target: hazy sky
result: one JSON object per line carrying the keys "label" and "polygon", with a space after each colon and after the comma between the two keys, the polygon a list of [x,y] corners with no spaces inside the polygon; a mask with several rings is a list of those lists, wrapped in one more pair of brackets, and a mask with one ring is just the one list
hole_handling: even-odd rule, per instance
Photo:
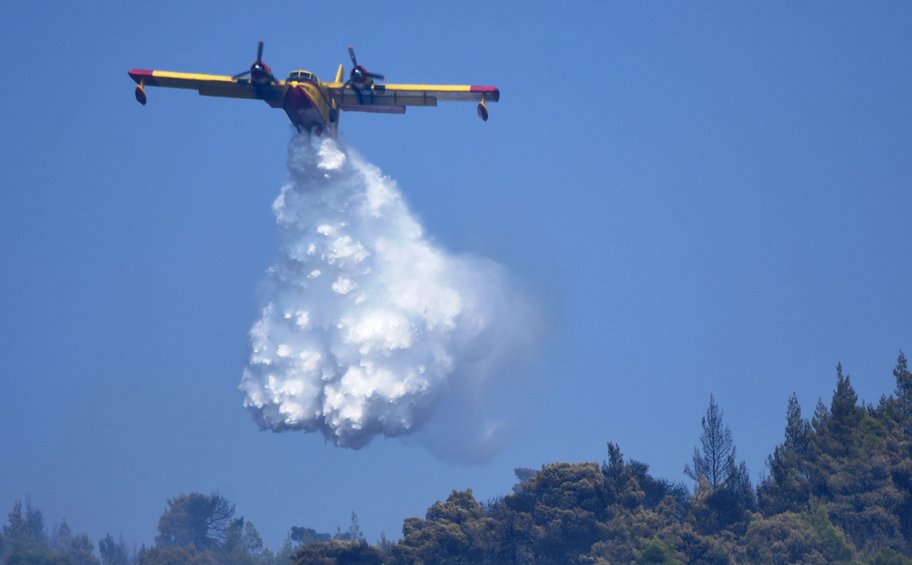
{"label": "hazy sky", "polygon": [[[865,402],[893,391],[892,369],[900,348],[912,354],[912,5],[906,2],[618,2],[606,1],[454,3],[154,2],[6,2],[0,10],[0,50],[7,80],[0,94],[0,261],[0,393],[0,516],[27,495],[52,524],[63,517],[96,540],[108,532],[148,545],[167,498],[188,491],[221,492],[277,547],[292,524],[332,532],[355,511],[369,539],[400,534],[401,523],[455,489],[472,488],[480,499],[508,493],[515,468],[557,461],[602,460],[609,439],[664,478],[679,481],[700,434],[700,420],[712,392],[723,408],[738,449],[756,479],[783,431],[786,400],[794,390],[809,416],[819,396],[829,400],[840,360]],[[301,66],[329,80],[353,44],[363,65],[395,82],[495,84],[503,93],[487,124],[478,120],[470,103],[411,109],[405,116],[343,114],[340,138],[396,181],[433,242],[451,252],[482,255],[507,267],[539,304],[548,327],[536,363],[490,394],[492,406],[531,406],[517,439],[488,463],[469,467],[441,461],[414,440],[380,440],[359,451],[339,449],[313,434],[260,432],[243,406],[238,385],[248,352],[247,332],[259,313],[258,286],[276,255],[276,225],[270,208],[284,181],[291,128],[285,115],[259,102],[202,98],[191,92],[148,88],[149,106],[139,107],[126,71],[132,67],[233,74],[251,65],[259,39],[266,40],[265,59],[279,77]]]}

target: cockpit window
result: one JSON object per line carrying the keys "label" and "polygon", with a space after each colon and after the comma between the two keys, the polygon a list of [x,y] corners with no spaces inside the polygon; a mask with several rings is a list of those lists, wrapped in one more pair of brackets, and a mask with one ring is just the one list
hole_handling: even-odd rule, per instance
{"label": "cockpit window", "polygon": [[291,73],[288,78],[289,81],[295,81],[302,82],[300,81],[315,82],[317,78],[309,71],[298,70]]}

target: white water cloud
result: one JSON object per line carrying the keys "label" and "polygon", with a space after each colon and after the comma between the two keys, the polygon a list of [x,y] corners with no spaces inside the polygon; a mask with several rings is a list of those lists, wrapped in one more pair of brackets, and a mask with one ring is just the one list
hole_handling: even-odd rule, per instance
{"label": "white water cloud", "polygon": [[[419,430],[443,404],[447,413],[460,412],[458,405],[484,393],[488,382],[529,351],[537,328],[527,302],[507,283],[507,275],[498,264],[482,258],[452,255],[432,244],[406,205],[394,181],[382,175],[380,170],[328,139],[313,139],[305,135],[292,138],[289,149],[289,179],[273,206],[279,232],[279,257],[268,273],[261,315],[250,330],[250,357],[240,385],[246,396],[244,402],[263,429],[318,431],[339,446],[361,448],[378,435],[399,436]],[[503,424],[473,408],[464,411],[476,420],[461,438],[467,451],[490,451]],[[437,442],[438,433],[428,435],[426,441]]]}

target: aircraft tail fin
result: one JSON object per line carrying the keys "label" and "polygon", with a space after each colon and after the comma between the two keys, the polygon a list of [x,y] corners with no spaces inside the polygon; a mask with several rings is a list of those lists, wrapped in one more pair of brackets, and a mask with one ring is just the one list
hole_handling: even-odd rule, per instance
{"label": "aircraft tail fin", "polygon": [[342,64],[340,64],[338,68],[334,82],[339,83],[343,82],[343,75],[344,73]]}

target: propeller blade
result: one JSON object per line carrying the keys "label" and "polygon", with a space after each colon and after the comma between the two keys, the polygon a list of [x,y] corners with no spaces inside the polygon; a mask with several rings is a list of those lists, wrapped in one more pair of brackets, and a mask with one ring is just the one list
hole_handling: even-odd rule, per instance
{"label": "propeller blade", "polygon": [[365,72],[364,75],[371,78],[379,80],[385,80],[385,76],[382,74],[373,73],[369,72]]}
{"label": "propeller blade", "polygon": [[232,76],[233,79],[238,79],[246,75],[252,74],[250,70],[247,70],[240,73],[233,75]]}
{"label": "propeller blade", "polygon": [[262,57],[264,46],[264,42],[259,40],[258,47],[256,63],[261,63],[262,61]]}
{"label": "propeller blade", "polygon": [[357,67],[358,65],[353,48],[349,45],[348,50],[351,59],[354,66]]}

